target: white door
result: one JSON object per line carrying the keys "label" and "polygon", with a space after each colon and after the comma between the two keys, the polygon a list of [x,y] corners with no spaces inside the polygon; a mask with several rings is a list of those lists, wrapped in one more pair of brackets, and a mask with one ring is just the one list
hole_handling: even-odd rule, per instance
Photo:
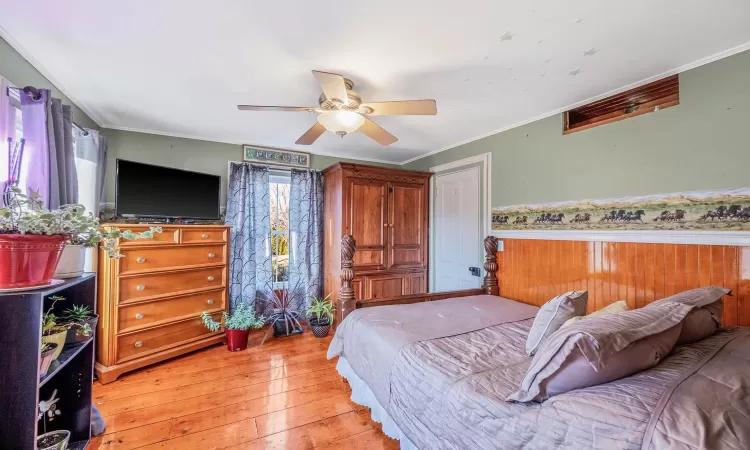
{"label": "white door", "polygon": [[440,292],[476,288],[481,286],[480,268],[481,258],[479,249],[481,240],[480,195],[480,172],[478,166],[468,169],[442,175],[438,174],[435,178],[434,208],[435,244],[435,291]]}

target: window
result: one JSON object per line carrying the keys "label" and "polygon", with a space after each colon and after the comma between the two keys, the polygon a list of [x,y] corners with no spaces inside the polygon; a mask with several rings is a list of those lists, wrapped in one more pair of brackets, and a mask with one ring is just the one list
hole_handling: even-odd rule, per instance
{"label": "window", "polygon": [[289,256],[289,205],[290,179],[289,174],[282,173],[278,174],[272,174],[269,179],[270,201],[271,238],[272,270],[272,280],[274,289],[284,289],[288,280]]}

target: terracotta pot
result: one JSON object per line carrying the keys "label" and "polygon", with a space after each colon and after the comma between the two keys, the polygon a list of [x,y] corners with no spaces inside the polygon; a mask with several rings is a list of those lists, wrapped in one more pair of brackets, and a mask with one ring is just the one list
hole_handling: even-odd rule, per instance
{"label": "terracotta pot", "polygon": [[0,234],[0,289],[19,288],[41,286],[49,284],[53,277],[66,241],[66,237],[59,236],[26,235],[16,234]]}
{"label": "terracotta pot", "polygon": [[49,349],[42,353],[41,354],[39,372],[40,377],[46,374],[49,369],[51,364],[54,359],[54,355],[57,348],[57,344],[49,344]]}
{"label": "terracotta pot", "polygon": [[63,349],[64,343],[65,345],[68,329],[62,329],[64,330],[48,335],[42,335],[42,342],[48,343],[58,344],[53,357],[53,360],[55,360],[59,357]]}
{"label": "terracotta pot", "polygon": [[247,349],[248,343],[249,333],[250,329],[246,330],[225,330],[227,349],[232,352],[237,351],[241,351]]}
{"label": "terracotta pot", "polygon": [[70,437],[70,432],[66,430],[60,430],[43,434],[37,437],[37,450],[63,450],[67,449],[68,444]]}
{"label": "terracotta pot", "polygon": [[82,245],[71,245],[69,244],[65,246],[53,278],[62,279],[73,278],[81,276],[83,274],[87,248]]}

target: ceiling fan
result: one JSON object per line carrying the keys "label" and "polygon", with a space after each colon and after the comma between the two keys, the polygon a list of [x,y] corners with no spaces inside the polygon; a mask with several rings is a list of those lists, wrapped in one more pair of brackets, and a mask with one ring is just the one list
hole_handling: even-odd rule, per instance
{"label": "ceiling fan", "polygon": [[358,94],[353,91],[354,83],[349,79],[337,74],[318,71],[312,71],[323,91],[319,98],[319,107],[297,107],[238,105],[238,110],[249,111],[274,111],[313,112],[318,113],[317,123],[313,126],[295,142],[299,145],[309,145],[313,143],[327,130],[332,132],[342,137],[356,131],[360,131],[380,144],[385,146],[395,143],[398,139],[394,136],[370,120],[367,116],[374,115],[437,115],[436,101],[432,99],[363,103]]}

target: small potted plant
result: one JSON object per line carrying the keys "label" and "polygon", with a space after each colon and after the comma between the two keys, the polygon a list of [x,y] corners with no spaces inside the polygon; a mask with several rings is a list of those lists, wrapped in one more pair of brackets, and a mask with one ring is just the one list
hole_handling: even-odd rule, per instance
{"label": "small potted plant", "polygon": [[[223,312],[224,329],[228,351],[243,351],[247,348],[250,329],[259,329],[264,325],[265,321],[264,316],[257,316],[251,307],[244,303],[239,303],[231,313]],[[204,311],[201,316],[202,323],[211,331],[215,332],[220,330],[223,325],[219,322],[215,321],[209,313]]]}
{"label": "small potted plant", "polygon": [[59,357],[65,343],[67,335],[67,327],[58,324],[58,319],[52,311],[55,305],[58,301],[65,300],[65,298],[60,296],[50,296],[49,299],[53,300],[52,304],[43,316],[42,342],[47,343],[56,344],[57,346],[52,359],[55,360]]}
{"label": "small potted plant", "polygon": [[38,420],[42,420],[43,434],[37,437],[37,441],[36,450],[65,450],[67,449],[71,433],[66,430],[60,430],[47,432],[47,421],[52,422],[56,416],[60,416],[62,412],[57,404],[59,400],[57,396],[57,389],[55,389],[48,400],[43,400],[39,402],[38,409]]}
{"label": "small potted plant", "polygon": [[153,232],[161,232],[161,227],[153,227],[149,230],[138,234],[128,231],[108,230],[101,227],[97,218],[85,213],[85,208],[78,204],[64,205],[57,209],[51,210],[45,208],[38,194],[34,193],[29,198],[16,186],[10,186],[6,197],[9,201],[5,208],[0,209],[0,268],[0,289],[30,288],[49,284],[55,274],[66,244],[81,245],[80,250],[72,250],[70,254],[76,261],[71,268],[67,268],[57,275],[70,277],[80,275],[83,270],[83,259],[82,254],[86,246],[95,246],[102,243],[109,256],[114,258],[121,257],[115,245],[118,238],[133,239],[153,237]]}
{"label": "small potted plant", "polygon": [[54,343],[48,343],[42,342],[40,352],[41,353],[39,371],[39,377],[46,375],[54,358],[54,355],[58,345]]}
{"label": "small potted plant", "polygon": [[292,306],[294,302],[295,294],[290,292],[287,288],[279,291],[277,290],[267,292],[262,294],[262,299],[266,305],[266,309],[272,309],[267,322],[272,325],[274,337],[284,337],[303,333],[302,327],[299,321],[299,313],[293,310]]}
{"label": "small potted plant", "polygon": [[82,342],[88,339],[91,335],[92,330],[96,327],[98,320],[98,315],[94,314],[90,307],[83,305],[73,305],[72,308],[64,310],[62,314],[61,319],[67,329],[66,344],[78,342]]}
{"label": "small potted plant", "polygon": [[313,334],[318,338],[323,338],[327,336],[334,318],[335,307],[332,301],[330,301],[330,293],[326,297],[322,298],[315,296],[312,297],[312,302],[307,311],[308,313],[308,322],[313,331]]}

